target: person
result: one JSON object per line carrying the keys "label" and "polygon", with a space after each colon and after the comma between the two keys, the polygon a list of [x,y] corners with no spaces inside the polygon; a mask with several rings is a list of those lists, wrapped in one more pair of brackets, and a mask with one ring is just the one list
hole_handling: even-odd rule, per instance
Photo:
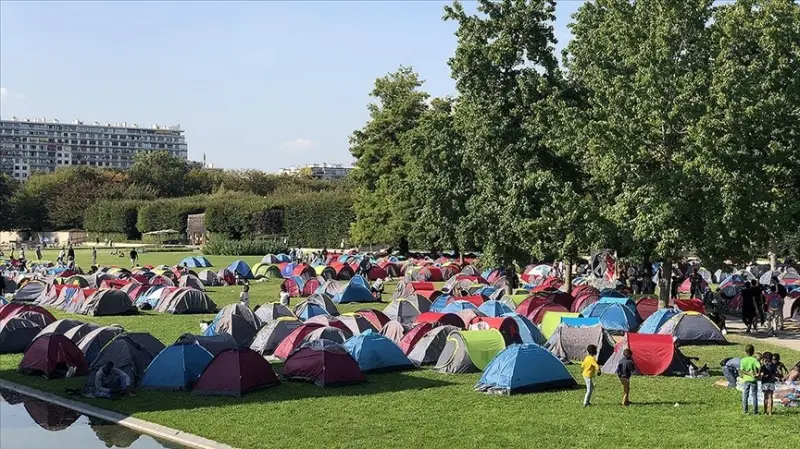
{"label": "person", "polygon": [[135,267],[138,259],[138,253],[136,250],[136,248],[132,248],[129,254],[131,265],[133,267]]}
{"label": "person", "polygon": [[382,302],[382,295],[384,292],[384,280],[378,277],[371,287],[371,291],[374,297],[378,302]]}
{"label": "person", "polygon": [[35,249],[35,253],[37,260],[37,261],[41,261],[42,258],[41,245],[37,245]]}
{"label": "person", "polygon": [[372,267],[369,255],[365,255],[362,259],[359,264],[358,274],[360,274],[366,276]]}
{"label": "person", "polygon": [[96,266],[97,264],[97,250],[95,245],[92,249],[92,266]]}
{"label": "person", "polygon": [[779,353],[773,353],[772,355],[772,359],[776,366],[778,370],[778,371],[782,378],[786,378],[787,377],[789,372],[786,366],[781,361],[781,357]]}
{"label": "person", "polygon": [[288,307],[290,303],[290,296],[285,285],[281,283],[280,290],[280,304],[284,305]]}
{"label": "person", "polygon": [[591,399],[594,389],[594,377],[602,374],[596,359],[597,353],[597,346],[593,345],[588,345],[586,351],[588,352],[581,365],[582,373],[586,386],[586,391],[583,403],[584,408],[585,407],[591,406]]}
{"label": "person", "polygon": [[630,396],[630,380],[636,369],[632,357],[632,351],[627,347],[623,352],[623,357],[620,361],[616,369],[616,373],[622,385],[623,389],[622,406],[630,406],[629,394]]}
{"label": "person", "polygon": [[66,253],[65,251],[65,247],[62,246],[62,247],[59,252],[57,258],[57,263],[62,264],[64,263]]}
{"label": "person", "polygon": [[795,365],[789,372],[785,377],[787,381],[791,382],[795,382],[800,381],[800,362],[797,362]]}
{"label": "person", "polygon": [[762,363],[760,369],[761,384],[764,397],[763,407],[765,415],[772,415],[773,409],[774,394],[776,383],[782,380],[782,378],[775,363],[773,361],[773,355],[769,352],[764,352],[762,359]]}
{"label": "person", "polygon": [[746,357],[741,359],[739,367],[739,372],[742,379],[743,390],[742,395],[742,406],[744,415],[748,413],[748,398],[752,398],[753,411],[754,415],[758,415],[758,399],[757,388],[758,386],[757,379],[760,375],[760,362],[753,356],[755,352],[753,345],[749,344],[745,348]]}
{"label": "person", "polygon": [[25,247],[26,246],[22,245],[20,247],[20,260],[26,260],[26,256]]}
{"label": "person", "polygon": [[724,377],[728,382],[728,388],[735,388],[737,383],[737,379],[739,375],[739,366],[741,362],[741,358],[735,357],[723,359],[720,363],[722,369],[722,373]]}
{"label": "person", "polygon": [[673,264],[671,274],[671,281],[670,290],[671,298],[677,298],[678,294],[678,289],[683,275],[677,264]]}
{"label": "person", "polygon": [[506,285],[505,289],[507,295],[512,295],[515,290],[519,287],[519,282],[515,267],[513,265],[506,269]]}
{"label": "person", "polygon": [[766,297],[766,302],[765,306],[767,310],[767,326],[769,330],[768,336],[772,337],[776,336],[777,332],[783,330],[784,325],[783,320],[783,315],[784,297],[772,290]]}
{"label": "person", "polygon": [[115,367],[113,362],[109,361],[99,370],[95,376],[95,381],[96,397],[112,398],[117,395],[133,395],[130,390],[131,386],[131,379],[125,372]]}
{"label": "person", "polygon": [[770,289],[773,292],[778,294],[781,298],[785,298],[788,294],[786,287],[780,282],[777,276],[773,276],[771,280]]}
{"label": "person", "polygon": [[96,242],[95,246],[99,246],[99,237],[96,237]]}
{"label": "person", "polygon": [[324,247],[321,252],[322,262],[326,264],[327,264],[328,260],[328,252],[326,248],[327,247]]}
{"label": "person", "polygon": [[703,298],[703,290],[702,292],[703,279],[701,275],[699,274],[699,270],[697,266],[692,268],[692,272],[689,278],[691,287],[690,292],[692,298]]}
{"label": "person", "polygon": [[75,260],[75,252],[74,247],[70,244],[68,247],[67,253],[67,257],[73,259],[71,260]]}
{"label": "person", "polygon": [[742,320],[746,327],[746,334],[756,330],[756,317],[759,312],[759,308],[763,314],[763,308],[759,307],[761,292],[756,280],[752,280],[750,284],[745,284],[745,285],[741,292],[742,298]]}
{"label": "person", "polygon": [[73,271],[75,270],[75,262],[74,257],[68,257],[67,265],[66,266],[68,270]]}
{"label": "person", "polygon": [[239,298],[240,304],[241,304],[248,308],[250,307],[250,300],[249,292],[250,286],[246,284],[244,286],[243,284],[242,292],[240,292]]}
{"label": "person", "polygon": [[639,283],[637,277],[637,270],[635,265],[630,265],[627,270],[627,276],[630,288],[634,294],[639,294],[640,288]]}

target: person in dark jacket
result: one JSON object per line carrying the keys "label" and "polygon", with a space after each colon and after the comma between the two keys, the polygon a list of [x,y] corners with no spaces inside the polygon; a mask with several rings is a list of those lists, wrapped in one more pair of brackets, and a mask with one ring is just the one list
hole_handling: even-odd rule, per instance
{"label": "person in dark jacket", "polygon": [[703,298],[703,294],[702,287],[704,281],[702,277],[699,273],[698,267],[694,266],[691,273],[689,277],[691,287],[690,292],[692,298]]}
{"label": "person in dark jacket", "polygon": [[756,319],[760,316],[763,323],[763,308],[761,299],[762,295],[762,291],[756,280],[752,280],[749,285],[746,285],[741,292],[742,296],[742,320],[746,327],[746,334],[757,329]]}
{"label": "person in dark jacket", "polygon": [[630,380],[636,369],[635,365],[632,359],[632,353],[630,349],[626,348],[623,352],[623,358],[619,363],[616,370],[616,373],[623,387],[622,405],[626,406],[630,405],[629,395],[630,393]]}

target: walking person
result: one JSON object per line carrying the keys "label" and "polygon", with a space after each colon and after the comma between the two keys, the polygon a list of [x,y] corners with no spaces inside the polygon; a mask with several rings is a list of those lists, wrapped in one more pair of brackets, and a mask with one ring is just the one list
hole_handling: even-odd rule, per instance
{"label": "walking person", "polygon": [[586,387],[586,391],[583,403],[584,407],[592,406],[591,401],[594,389],[594,377],[602,375],[596,359],[597,353],[598,351],[596,345],[588,345],[586,351],[588,352],[581,365],[582,373]]}
{"label": "walking person", "polygon": [[37,261],[41,261],[42,259],[41,245],[37,245],[35,249],[35,256],[36,254]]}
{"label": "walking person", "polygon": [[751,331],[756,329],[755,320],[758,313],[758,308],[756,296],[760,296],[760,289],[750,284],[745,284],[745,285],[741,292],[742,298],[742,320],[746,327],[746,333],[750,333]]}
{"label": "walking person", "polygon": [[742,379],[743,390],[742,395],[742,406],[744,415],[748,413],[748,399],[752,398],[753,412],[754,416],[758,414],[758,392],[757,394],[758,383],[757,379],[760,375],[761,366],[758,360],[754,356],[755,351],[753,345],[748,344],[745,348],[746,357],[742,358],[739,367],[739,373]]}
{"label": "walking person", "polygon": [[243,285],[242,292],[240,292],[239,298],[240,304],[241,304],[248,308],[250,307],[250,300],[249,291],[250,287],[248,284],[244,284],[246,285]]}
{"label": "walking person", "polygon": [[280,289],[280,294],[279,298],[280,304],[284,305],[288,307],[290,304],[290,296],[285,285],[286,284],[281,284]]}
{"label": "walking person", "polygon": [[97,266],[97,251],[96,246],[93,246],[92,251],[92,266]]}
{"label": "walking person", "polygon": [[772,415],[773,413],[774,394],[776,383],[782,380],[782,377],[776,364],[773,359],[773,354],[769,352],[765,352],[762,357],[762,362],[760,370],[762,391],[764,398],[763,406],[765,415]]}
{"label": "walking person", "polygon": [[623,352],[623,358],[619,363],[616,369],[616,373],[623,387],[622,406],[630,406],[630,380],[636,369],[632,357],[632,351],[627,347]]}
{"label": "walking person", "polygon": [[131,265],[133,267],[135,267],[138,260],[138,253],[136,250],[136,248],[132,248],[129,254]]}

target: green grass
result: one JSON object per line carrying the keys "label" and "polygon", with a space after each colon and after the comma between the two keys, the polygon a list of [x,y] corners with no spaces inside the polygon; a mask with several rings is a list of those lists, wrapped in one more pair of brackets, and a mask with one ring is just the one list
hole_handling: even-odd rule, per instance
{"label": "green grass", "polygon": [[[321,389],[309,384],[288,383],[239,398],[194,397],[184,392],[140,392],[136,398],[113,401],[83,399],[79,400],[243,448],[423,447],[486,448],[500,447],[641,448],[689,448],[708,447],[749,448],[770,437],[775,447],[800,447],[800,436],[796,431],[800,410],[777,407],[776,416],[741,416],[739,393],[714,387],[720,359],[742,353],[742,344],[753,342],[759,351],[779,351],[787,363],[800,359],[800,352],[775,347],[742,337],[730,337],[735,344],[727,346],[686,346],[681,349],[712,367],[714,377],[707,379],[636,377],[632,383],[633,407],[620,407],[621,387],[612,375],[598,378],[593,408],[581,408],[582,388],[506,397],[493,396],[472,391],[479,374],[448,375],[422,370],[368,376],[368,384],[335,389]],[[168,344],[184,332],[199,332],[198,322],[210,316],[173,316],[145,313],[138,316],[98,318],[78,316],[72,318],[104,324],[119,323],[130,331],[148,331]],[[0,377],[55,393],[63,393],[65,387],[79,387],[84,379],[46,380],[15,373],[21,355],[4,355],[0,357]],[[251,301],[253,305],[277,299],[279,281],[252,284]],[[220,307],[236,301],[239,289],[220,286],[209,293]],[[187,253],[155,253],[142,255],[142,263],[175,264]],[[211,262],[220,267],[236,258],[210,256]],[[568,366],[575,378],[581,378],[577,365]],[[356,310],[356,306],[343,306],[342,311]],[[258,257],[243,258],[252,264]],[[79,264],[84,253],[78,253]]]}

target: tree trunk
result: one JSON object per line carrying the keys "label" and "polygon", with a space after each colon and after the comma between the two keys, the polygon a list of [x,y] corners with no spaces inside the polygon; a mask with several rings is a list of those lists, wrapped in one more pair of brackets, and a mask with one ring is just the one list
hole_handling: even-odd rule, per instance
{"label": "tree trunk", "polygon": [[567,292],[570,293],[572,289],[572,258],[567,258],[565,262],[565,274],[564,272],[565,283],[567,287]]}
{"label": "tree trunk", "polygon": [[774,271],[777,267],[777,246],[775,240],[771,238],[769,245],[769,257],[770,269]]}
{"label": "tree trunk", "polygon": [[659,291],[659,308],[666,308],[669,304],[671,288],[672,258],[667,258],[662,265],[662,275],[658,281]]}

